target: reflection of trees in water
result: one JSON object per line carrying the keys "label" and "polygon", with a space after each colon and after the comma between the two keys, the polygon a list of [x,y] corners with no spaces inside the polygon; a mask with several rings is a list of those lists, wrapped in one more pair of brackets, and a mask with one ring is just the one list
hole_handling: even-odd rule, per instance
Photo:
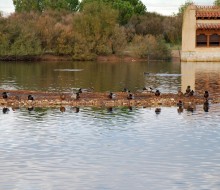
{"label": "reflection of trees in water", "polygon": [[204,94],[204,91],[207,90],[208,90],[211,95],[220,96],[220,74],[216,71],[215,73],[214,71],[210,72],[203,72],[199,71],[201,72],[196,72],[195,77],[195,88],[196,92],[200,94]]}
{"label": "reflection of trees in water", "polygon": [[[17,89],[22,89],[50,91],[70,91],[74,88],[89,88],[94,87],[94,91],[120,91],[124,88],[127,88],[132,91],[143,88],[145,84],[156,88],[160,88],[162,92],[167,88],[167,92],[177,91],[176,85],[179,86],[180,78],[166,77],[163,78],[159,77],[146,79],[143,73],[145,72],[158,73],[179,73],[179,66],[175,64],[163,62],[159,63],[155,62],[150,63],[142,62],[127,62],[129,63],[117,62],[112,63],[106,62],[37,62],[33,63],[29,62],[28,63],[20,62],[19,64],[13,63],[8,63],[0,62],[0,87],[4,84],[5,87],[13,78],[13,86]],[[80,71],[70,72],[64,72],[65,69],[81,69]]]}

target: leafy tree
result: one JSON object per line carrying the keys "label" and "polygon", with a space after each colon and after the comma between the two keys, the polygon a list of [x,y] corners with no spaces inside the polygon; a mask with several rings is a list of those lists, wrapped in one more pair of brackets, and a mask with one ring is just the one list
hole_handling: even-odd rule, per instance
{"label": "leafy tree", "polygon": [[[140,15],[144,14],[146,11],[146,6],[139,0],[95,0],[97,1],[111,4],[111,6],[115,9],[119,11],[119,23],[123,25],[127,23],[130,18],[135,14]],[[91,2],[94,2],[94,0],[83,0],[81,3],[81,9],[83,9],[84,5]]]}
{"label": "leafy tree", "polygon": [[220,6],[220,0],[215,0],[214,3],[215,6]]}
{"label": "leafy tree", "polygon": [[56,10],[64,10],[73,11],[77,11],[79,6],[79,0],[30,0],[13,0],[13,3],[15,7],[15,11],[18,12],[24,12],[37,11],[41,12],[49,9]]}
{"label": "leafy tree", "polygon": [[113,9],[107,4],[100,1],[95,1],[84,5],[83,10],[80,14],[75,15],[74,20],[74,27],[75,33],[74,31],[75,40],[73,54],[74,59],[82,59],[86,60],[89,59],[94,59],[96,55],[106,55],[112,53],[111,40],[110,41],[112,34],[113,36],[115,25],[118,23],[116,22],[118,13],[117,11]]}
{"label": "leafy tree", "polygon": [[178,14],[183,14],[185,10],[189,5],[194,4],[192,0],[187,0],[186,2],[179,7],[179,11]]}

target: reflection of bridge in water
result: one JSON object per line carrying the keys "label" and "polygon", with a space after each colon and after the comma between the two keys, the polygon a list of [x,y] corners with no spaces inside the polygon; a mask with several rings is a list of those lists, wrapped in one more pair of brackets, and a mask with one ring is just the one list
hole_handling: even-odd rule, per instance
{"label": "reflection of bridge in water", "polygon": [[181,83],[181,88],[182,92],[185,92],[187,86],[190,85],[192,90],[193,89],[196,93],[203,94],[205,90],[209,90],[210,94],[217,96],[220,96],[220,62],[207,63],[205,62],[183,62],[185,63],[181,63],[181,72],[182,76]]}

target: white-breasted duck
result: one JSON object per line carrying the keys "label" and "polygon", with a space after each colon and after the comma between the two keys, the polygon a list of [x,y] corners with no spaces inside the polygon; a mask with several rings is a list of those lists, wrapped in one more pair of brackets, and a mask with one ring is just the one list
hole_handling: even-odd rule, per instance
{"label": "white-breasted duck", "polygon": [[31,94],[29,95],[28,96],[28,100],[32,100],[33,102],[34,98]]}
{"label": "white-breasted duck", "polygon": [[111,92],[110,92],[108,96],[110,99],[115,99],[116,98],[116,94],[115,94]]}

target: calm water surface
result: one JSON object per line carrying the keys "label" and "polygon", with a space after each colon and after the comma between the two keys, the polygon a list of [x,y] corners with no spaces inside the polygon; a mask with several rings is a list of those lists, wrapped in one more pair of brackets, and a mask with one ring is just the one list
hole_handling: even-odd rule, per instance
{"label": "calm water surface", "polygon": [[[179,189],[220,189],[220,104],[211,104],[208,112],[203,111],[203,106],[197,106],[194,112],[184,111],[178,114],[176,107],[166,108],[162,106],[160,114],[155,114],[154,108],[132,108],[122,107],[113,109],[80,107],[77,114],[74,108],[66,107],[66,112],[61,112],[59,108],[53,109],[35,108],[31,112],[24,108],[10,108],[8,114],[4,114],[0,106],[0,189],[9,190],[39,190],[46,189],[64,190],[81,189],[114,190]],[[212,96],[219,94],[218,81],[220,67],[217,63],[207,66],[197,63],[199,65],[163,63],[149,63],[108,64],[96,63],[85,63],[81,65],[77,63],[52,63],[52,69],[46,63],[24,64],[4,63],[0,63],[0,88],[12,89],[57,90],[68,91],[77,86],[87,87],[91,85],[100,91],[112,89],[116,91],[126,86],[134,90],[149,85],[167,92],[173,92],[187,84],[191,85],[193,89],[209,88]],[[170,76],[145,76],[142,72],[173,74],[182,74]],[[68,72],[64,69],[73,69]]]}

